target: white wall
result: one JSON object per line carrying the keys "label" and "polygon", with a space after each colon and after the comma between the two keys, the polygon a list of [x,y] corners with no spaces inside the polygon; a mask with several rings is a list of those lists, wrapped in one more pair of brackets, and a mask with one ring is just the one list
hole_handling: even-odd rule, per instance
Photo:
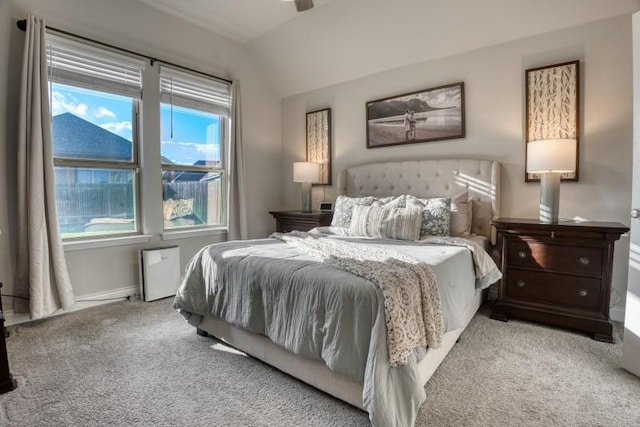
{"label": "white wall", "polygon": [[[15,263],[15,149],[17,112],[9,106],[17,106],[24,33],[16,28],[15,21],[26,17],[28,12],[46,19],[47,25],[107,43],[227,78],[240,80],[242,93],[243,127],[248,185],[249,232],[251,237],[264,237],[276,227],[268,211],[281,207],[281,194],[277,184],[282,180],[280,168],[272,166],[281,163],[280,112],[279,99],[244,46],[172,17],[141,3],[127,0],[0,0],[0,106],[0,173],[8,175],[0,184],[0,228],[4,231],[0,238],[0,279],[6,284],[3,293],[10,294],[13,287],[13,267]],[[158,226],[146,224],[145,232],[152,235],[152,241],[148,244],[65,252],[72,282],[77,298],[138,286],[138,270],[137,253],[140,248],[171,244],[180,244],[183,264],[204,244],[224,239],[226,236],[206,236],[162,242]],[[147,138],[142,144],[156,144],[160,143]]]}
{"label": "white wall", "polygon": [[[287,98],[282,101],[283,179],[285,207],[294,208],[299,205],[300,188],[292,182],[291,163],[305,158],[305,113],[327,107],[332,108],[333,126],[333,183],[341,168],[366,162],[436,157],[478,157],[502,162],[502,216],[537,218],[539,183],[524,183],[524,69],[577,59],[581,60],[580,182],[562,184],[560,216],[564,218],[582,217],[591,220],[621,222],[628,225],[631,193],[632,111],[631,18],[627,15],[584,25],[376,74]],[[465,82],[466,131],[467,137],[463,139],[370,149],[366,149],[365,102],[385,97],[459,81]],[[626,288],[629,239],[624,236],[616,245],[612,304],[616,306],[611,315],[619,319]],[[322,188],[314,188],[314,207],[323,198]],[[326,200],[334,200],[336,185],[326,189]]]}

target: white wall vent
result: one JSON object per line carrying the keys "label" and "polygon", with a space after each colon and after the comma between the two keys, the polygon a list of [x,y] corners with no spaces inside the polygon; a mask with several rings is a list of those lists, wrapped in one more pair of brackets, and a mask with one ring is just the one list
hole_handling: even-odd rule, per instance
{"label": "white wall vent", "polygon": [[140,250],[140,279],[142,287],[142,292],[144,301],[151,301],[175,295],[180,283],[180,250],[179,246],[172,246]]}

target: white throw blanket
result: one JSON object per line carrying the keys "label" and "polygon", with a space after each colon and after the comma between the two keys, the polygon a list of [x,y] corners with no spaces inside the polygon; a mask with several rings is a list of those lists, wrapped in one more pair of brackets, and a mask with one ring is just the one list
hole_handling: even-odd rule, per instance
{"label": "white throw blanket", "polygon": [[274,233],[272,237],[294,245],[319,258],[328,264],[364,278],[375,284],[382,292],[384,298],[385,318],[387,330],[387,343],[390,365],[395,366],[407,363],[407,359],[416,347],[422,346],[439,347],[444,333],[444,319],[438,286],[432,268],[425,263],[394,251],[324,237],[314,234],[294,231],[288,234]]}

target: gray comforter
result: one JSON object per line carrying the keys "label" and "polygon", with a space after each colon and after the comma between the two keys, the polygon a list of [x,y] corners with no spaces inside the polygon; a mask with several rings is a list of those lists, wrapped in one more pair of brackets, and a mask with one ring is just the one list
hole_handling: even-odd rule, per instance
{"label": "gray comforter", "polygon": [[[184,280],[175,298],[174,305],[192,325],[197,326],[203,316],[211,315],[254,333],[265,335],[277,344],[303,357],[324,361],[329,368],[363,384],[363,406],[368,412],[373,426],[412,426],[419,407],[426,397],[416,365],[425,352],[424,348],[416,350],[406,365],[391,367],[388,362],[384,305],[382,293],[372,282],[321,262],[294,246],[275,239],[256,240],[227,242],[204,247],[189,263]],[[477,282],[484,287],[501,276],[484,251],[477,246],[475,257],[460,238],[446,246],[371,239],[349,239],[361,243],[390,249],[426,261],[434,269],[441,295],[446,329],[451,330],[462,326],[461,310],[474,296]]]}

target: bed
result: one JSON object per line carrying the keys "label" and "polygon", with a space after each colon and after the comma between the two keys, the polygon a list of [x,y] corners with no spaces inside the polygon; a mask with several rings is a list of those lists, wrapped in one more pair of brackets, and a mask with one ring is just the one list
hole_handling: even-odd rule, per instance
{"label": "bed", "polygon": [[[425,399],[424,386],[456,342],[482,303],[485,289],[501,276],[486,251],[494,237],[490,221],[499,215],[500,197],[500,164],[494,161],[471,159],[440,159],[379,163],[356,166],[341,171],[338,178],[338,194],[347,200],[371,197],[378,203],[381,199],[396,200],[408,194],[425,201],[435,198],[459,199],[462,194],[472,213],[468,236],[451,238],[434,236],[415,241],[349,235],[334,216],[334,227],[321,227],[311,236],[304,232],[294,236],[275,235],[268,239],[228,242],[206,246],[190,262],[183,282],[173,304],[202,335],[211,335],[309,384],[369,413],[373,426],[412,425],[420,405]],[[437,281],[446,331],[442,334],[437,346],[421,346],[405,356],[404,362],[396,366],[389,345],[391,338],[383,292],[363,276],[326,263],[337,256],[325,255],[325,262],[319,261],[317,253],[300,244],[303,240],[315,245],[327,243],[347,252],[356,246],[370,248],[377,254],[397,254],[397,258],[426,259]]]}

